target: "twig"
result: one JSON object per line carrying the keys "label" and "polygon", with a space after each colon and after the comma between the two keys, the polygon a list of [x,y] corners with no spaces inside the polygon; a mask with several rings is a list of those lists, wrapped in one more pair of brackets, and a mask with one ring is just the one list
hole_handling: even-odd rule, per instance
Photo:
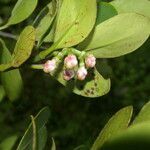
{"label": "twig", "polygon": [[11,38],[12,39],[17,40],[17,37],[19,37],[10,33],[0,31],[0,36],[7,38]]}
{"label": "twig", "polygon": [[[3,37],[12,39],[17,40],[18,36],[17,35],[13,35],[13,34],[1,31],[0,32],[0,37]],[[47,47],[40,46],[40,49],[45,50],[43,49],[47,49]],[[36,43],[35,46],[37,46]]]}

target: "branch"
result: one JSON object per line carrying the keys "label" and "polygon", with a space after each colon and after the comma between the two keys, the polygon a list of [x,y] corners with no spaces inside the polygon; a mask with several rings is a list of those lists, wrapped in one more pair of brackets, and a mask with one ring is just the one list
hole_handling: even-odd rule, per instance
{"label": "branch", "polygon": [[[0,31],[0,37],[8,38],[12,39],[17,40],[18,36],[16,35],[14,35],[10,33]],[[40,49],[44,49],[43,50],[47,48],[47,47],[40,46]],[[36,47],[36,44],[35,45]]]}
{"label": "branch", "polygon": [[0,31],[0,36],[7,38],[8,38],[12,39],[17,40],[17,37],[19,37],[10,33]]}

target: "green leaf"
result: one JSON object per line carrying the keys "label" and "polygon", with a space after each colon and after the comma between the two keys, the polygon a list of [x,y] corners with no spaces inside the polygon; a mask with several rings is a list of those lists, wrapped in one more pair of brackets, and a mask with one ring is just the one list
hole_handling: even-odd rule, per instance
{"label": "green leaf", "polygon": [[1,84],[0,86],[0,103],[2,101],[6,94],[3,86]]}
{"label": "green leaf", "polygon": [[[56,27],[56,25],[58,16],[57,14],[54,20],[51,28],[50,27],[50,32],[48,34],[44,39],[44,42],[54,42],[54,38]],[[57,0],[57,11],[56,9],[57,13],[58,13],[60,9],[62,4],[62,0]]]}
{"label": "green leaf", "polygon": [[110,3],[117,9],[118,13],[125,13],[132,12],[144,15],[145,16],[150,18],[150,1],[148,0],[115,0]]}
{"label": "green leaf", "polygon": [[0,72],[2,72],[8,69],[12,66],[11,63],[7,63],[9,64],[0,64]]}
{"label": "green leaf", "polygon": [[[40,140],[40,134],[38,133],[41,133],[41,129],[44,133],[46,131],[43,128],[48,121],[48,120],[50,116],[50,111],[48,107],[46,107],[44,108],[36,115],[35,119],[36,129],[37,129],[37,133],[39,136],[38,140]],[[17,150],[21,150],[32,149],[32,141],[33,133],[32,124],[30,124],[24,135],[21,140],[17,148]],[[44,135],[43,132],[42,135]],[[41,140],[43,140],[42,138]]]}
{"label": "green leaf", "polygon": [[148,104],[145,104],[141,110],[138,115],[135,119],[132,124],[134,125],[135,124],[142,123],[148,121],[150,121],[150,102],[146,103]]}
{"label": "green leaf", "polygon": [[130,127],[126,130],[113,137],[105,143],[101,149],[102,150],[134,150],[149,150],[150,146],[150,122],[144,122],[146,123],[141,123],[134,125]]}
{"label": "green leaf", "polygon": [[[23,86],[23,82],[20,74],[19,69],[14,69],[16,70],[6,71],[1,73],[1,81],[6,93],[6,94],[9,98],[9,99],[13,101],[19,98],[21,94]],[[4,42],[0,39],[0,43],[2,44],[3,50],[2,48],[1,59],[1,63],[7,64],[7,63],[9,64],[11,60],[11,55]]]}
{"label": "green leaf", "polygon": [[11,136],[3,140],[1,144],[0,142],[0,150],[12,150],[13,147],[16,142],[18,137],[16,135],[12,135],[14,136]]}
{"label": "green leaf", "polygon": [[52,137],[52,145],[51,150],[56,150],[56,145],[54,139]]}
{"label": "green leaf", "polygon": [[99,24],[110,18],[111,18],[116,15],[118,14],[116,10],[110,3],[102,2],[98,2],[98,8],[97,19],[96,24]]}
{"label": "green leaf", "polygon": [[41,128],[38,134],[38,150],[44,150],[47,140],[47,130],[45,126]]}
{"label": "green leaf", "polygon": [[[1,64],[0,65],[0,72],[2,72],[8,69],[12,66],[11,63],[11,55],[9,51],[9,55],[7,51],[8,51],[8,50],[3,40],[0,38],[0,50],[1,48],[0,53],[0,63],[3,63]],[[4,57],[3,61],[2,58],[2,57]]]}
{"label": "green leaf", "polygon": [[13,67],[18,67],[26,61],[30,56],[35,43],[35,29],[31,26],[27,26],[22,32],[20,35],[15,47],[14,51],[12,55],[13,58],[11,59],[13,59],[12,64]]}
{"label": "green leaf", "polygon": [[[97,25],[98,25],[103,22],[113,17],[118,14],[116,10],[110,3],[102,2],[99,1],[97,4],[97,9],[98,7],[97,12],[96,26]],[[92,38],[93,36],[93,32],[91,32],[87,38],[81,43],[78,45],[78,49],[82,49],[81,50],[85,49],[85,48],[88,44]]]}
{"label": "green leaf", "polygon": [[82,45],[87,45],[85,49],[91,53],[92,53],[98,58],[111,58],[120,56],[132,52],[138,48],[148,39],[150,32],[150,20],[147,18],[141,15],[133,13],[127,13],[123,14],[120,14],[96,26],[95,30],[92,37],[90,41]]}
{"label": "green leaf", "polygon": [[132,115],[132,109],[134,109],[130,106],[128,107],[126,107],[117,112],[108,122],[103,129],[97,138],[92,147],[91,150],[97,150],[101,149],[102,145],[108,140],[112,137],[113,137],[117,134],[120,133],[126,129],[127,129],[129,123]]}
{"label": "green leaf", "polygon": [[95,23],[96,17],[96,10],[97,12],[96,4],[96,0],[79,0],[63,0],[61,8],[58,15],[56,29],[55,33],[54,42],[57,42],[57,48],[70,47],[79,43],[85,39],[91,31],[92,30]]}
{"label": "green leaf", "polygon": [[88,75],[84,81],[80,81],[76,80],[65,81],[63,78],[63,68],[59,73],[55,73],[54,72],[53,77],[57,80],[62,84],[75,93],[82,96],[86,97],[90,97],[92,98],[102,96],[108,93],[110,89],[110,79],[104,79],[99,73],[96,69],[94,69],[88,70]]}
{"label": "green leaf", "polygon": [[44,39],[47,34],[48,31],[52,28],[52,24],[54,19],[56,15],[58,4],[57,5],[57,0],[52,0],[47,6],[43,8],[43,9],[39,14],[37,18],[34,23],[34,24],[36,27],[36,39],[39,43],[40,44],[42,43]]}
{"label": "green leaf", "polygon": [[0,26],[0,30],[3,29],[7,28],[8,26],[16,24],[21,22],[30,16],[36,7],[37,5],[38,0],[18,0],[13,10],[12,11],[11,15],[6,25],[5,25],[1,27]]}
{"label": "green leaf", "polygon": [[50,31],[46,36],[45,38],[44,36],[44,42],[51,43],[49,42],[54,42],[54,38],[56,26],[56,21],[57,23],[56,19],[55,19],[52,24],[51,29],[50,27]]}

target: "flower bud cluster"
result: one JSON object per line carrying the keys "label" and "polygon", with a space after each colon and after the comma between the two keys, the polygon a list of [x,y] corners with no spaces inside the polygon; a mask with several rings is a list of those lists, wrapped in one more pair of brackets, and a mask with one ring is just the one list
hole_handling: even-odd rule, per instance
{"label": "flower bud cluster", "polygon": [[[86,77],[88,73],[87,69],[92,68],[96,65],[96,58],[91,54],[88,55],[84,57],[85,58],[78,59],[76,56],[77,55],[72,54],[68,54],[64,59],[64,67],[63,76],[64,80],[68,81],[72,79],[73,78],[77,78],[79,80],[84,80]],[[51,59],[53,60],[49,60],[44,64],[43,69],[45,73],[52,73],[57,67],[57,59],[55,58]],[[81,59],[82,59],[82,63],[81,60]]]}

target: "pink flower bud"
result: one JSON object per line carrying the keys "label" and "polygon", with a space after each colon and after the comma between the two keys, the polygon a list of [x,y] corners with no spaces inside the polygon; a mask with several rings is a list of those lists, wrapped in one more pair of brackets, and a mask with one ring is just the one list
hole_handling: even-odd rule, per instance
{"label": "pink flower bud", "polygon": [[87,68],[93,68],[96,64],[96,58],[91,54],[89,55],[85,58],[85,63]]}
{"label": "pink flower bud", "polygon": [[63,75],[64,80],[68,81],[73,78],[75,74],[74,70],[64,70]]}
{"label": "pink flower bud", "polygon": [[44,65],[43,71],[46,73],[50,73],[55,70],[56,66],[56,59],[51,59],[53,60],[48,60]]}
{"label": "pink flower bud", "polygon": [[64,64],[67,69],[71,69],[75,67],[78,63],[78,61],[75,55],[71,54],[67,56],[64,60]]}
{"label": "pink flower bud", "polygon": [[84,80],[85,79],[87,75],[87,71],[85,67],[80,67],[82,68],[79,68],[77,72],[77,76],[78,80]]}

